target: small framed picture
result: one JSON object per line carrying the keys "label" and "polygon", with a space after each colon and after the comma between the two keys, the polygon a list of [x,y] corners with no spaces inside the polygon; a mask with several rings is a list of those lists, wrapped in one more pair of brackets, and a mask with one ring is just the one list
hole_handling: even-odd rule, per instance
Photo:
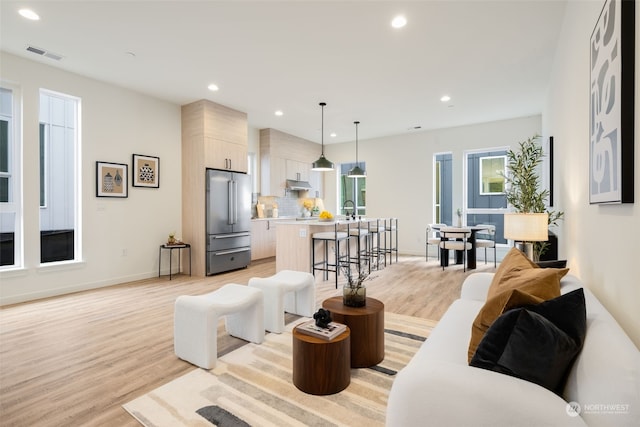
{"label": "small framed picture", "polygon": [[159,188],[159,157],[149,156],[137,154],[133,154],[132,165],[132,178],[133,186],[140,187]]}
{"label": "small framed picture", "polygon": [[124,198],[128,197],[128,165],[124,164],[96,161],[96,197],[115,197]]}

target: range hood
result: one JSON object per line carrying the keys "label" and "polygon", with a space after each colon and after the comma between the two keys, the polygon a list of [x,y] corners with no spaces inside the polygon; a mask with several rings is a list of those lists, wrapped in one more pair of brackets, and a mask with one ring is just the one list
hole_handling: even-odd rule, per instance
{"label": "range hood", "polygon": [[289,190],[298,191],[307,191],[312,189],[311,185],[308,182],[304,181],[287,179],[286,183]]}

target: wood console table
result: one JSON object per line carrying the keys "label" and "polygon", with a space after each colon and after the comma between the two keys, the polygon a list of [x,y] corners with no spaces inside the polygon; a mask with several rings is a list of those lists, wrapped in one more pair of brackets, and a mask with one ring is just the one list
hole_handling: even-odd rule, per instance
{"label": "wood console table", "polygon": [[340,296],[327,299],[322,304],[323,308],[330,311],[333,322],[346,324],[351,329],[351,368],[358,368],[375,366],[383,360],[385,355],[384,344],[384,304],[379,300],[372,298],[367,298],[365,307],[348,307],[343,304],[343,298]]}
{"label": "wood console table", "polygon": [[332,340],[327,340],[300,333],[294,328],[292,333],[293,337],[293,364],[292,368],[294,385],[303,392],[316,395],[325,395],[337,393],[345,389],[350,383],[350,328]]}

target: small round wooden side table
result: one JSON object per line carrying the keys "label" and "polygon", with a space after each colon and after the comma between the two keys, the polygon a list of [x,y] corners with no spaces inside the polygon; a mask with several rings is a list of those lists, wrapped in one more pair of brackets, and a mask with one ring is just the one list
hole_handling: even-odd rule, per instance
{"label": "small round wooden side table", "polygon": [[327,299],[322,303],[323,308],[330,311],[333,322],[346,324],[351,329],[351,367],[358,368],[375,366],[383,360],[385,355],[384,344],[384,304],[379,300],[372,298],[366,298],[366,305],[362,307],[348,307],[343,304],[343,298],[340,296]]}
{"label": "small round wooden side table", "polygon": [[348,327],[345,332],[331,340],[327,340],[300,333],[294,327],[293,334],[293,382],[296,387],[303,392],[315,395],[325,395],[337,393],[345,389],[350,383],[350,332]]}

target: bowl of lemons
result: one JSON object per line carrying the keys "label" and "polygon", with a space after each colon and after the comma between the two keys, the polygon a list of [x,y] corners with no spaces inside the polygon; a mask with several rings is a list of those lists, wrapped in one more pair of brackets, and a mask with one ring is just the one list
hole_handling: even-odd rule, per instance
{"label": "bowl of lemons", "polygon": [[325,210],[321,211],[318,217],[318,220],[327,222],[329,221],[333,221],[334,217],[331,213]]}

